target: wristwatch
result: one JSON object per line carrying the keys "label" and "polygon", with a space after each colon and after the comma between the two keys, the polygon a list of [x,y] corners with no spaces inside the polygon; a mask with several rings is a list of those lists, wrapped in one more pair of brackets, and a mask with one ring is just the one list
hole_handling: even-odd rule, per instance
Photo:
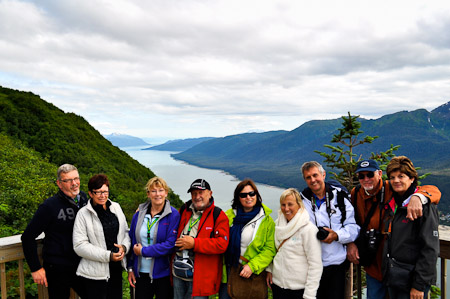
{"label": "wristwatch", "polygon": [[128,274],[129,273],[134,271],[132,270],[134,269],[131,268],[127,269]]}

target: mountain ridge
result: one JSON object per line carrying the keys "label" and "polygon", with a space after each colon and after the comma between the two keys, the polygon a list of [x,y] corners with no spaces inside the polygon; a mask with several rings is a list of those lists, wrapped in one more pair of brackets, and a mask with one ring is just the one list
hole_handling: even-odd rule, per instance
{"label": "mountain ridge", "polygon": [[184,151],[196,145],[208,140],[213,139],[215,138],[213,137],[201,137],[199,138],[192,138],[182,139],[170,140],[162,144],[153,146],[148,148],[144,148],[143,150],[150,150],[171,151]]}
{"label": "mountain ridge", "polygon": [[[265,132],[266,136],[252,136],[251,142],[242,142],[240,145],[233,141],[245,139],[246,134],[238,134],[204,142],[185,151],[171,156],[177,159],[202,167],[220,169],[235,175],[240,179],[250,177],[259,182],[286,188],[295,187],[302,190],[306,185],[300,175],[300,167],[303,162],[315,160],[323,163],[323,158],[313,151],[316,150],[328,152],[323,144],[329,144],[333,134],[338,133],[337,129],[341,127],[342,119],[308,121],[291,131],[277,131]],[[450,195],[450,189],[445,182],[449,175],[443,175],[450,167],[450,157],[447,152],[450,147],[450,127],[448,123],[450,118],[449,103],[445,103],[430,112],[424,109],[419,109],[412,111],[401,111],[383,116],[376,119],[368,119],[360,118],[362,133],[360,139],[367,135],[374,136],[380,136],[371,144],[365,144],[354,149],[364,158],[369,157],[371,152],[379,152],[387,150],[391,145],[400,145],[400,149],[394,153],[398,155],[405,155],[411,158],[415,165],[422,168],[421,172],[431,172],[430,178],[424,179],[423,183],[437,185],[443,193],[443,199],[444,205],[439,205],[444,209],[449,210],[446,198]]]}
{"label": "mountain ridge", "polygon": [[104,137],[108,140],[114,145],[118,147],[142,146],[151,145],[139,137],[137,137],[125,134],[115,133],[113,133],[108,135],[104,135]]}

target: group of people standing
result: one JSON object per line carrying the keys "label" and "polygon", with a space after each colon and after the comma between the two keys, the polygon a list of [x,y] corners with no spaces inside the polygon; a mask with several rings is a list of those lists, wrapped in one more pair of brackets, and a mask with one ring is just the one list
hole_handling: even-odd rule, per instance
{"label": "group of people standing", "polygon": [[[58,169],[58,193],[41,204],[22,236],[24,252],[35,282],[48,286],[49,298],[68,298],[71,287],[83,298],[122,298],[122,269],[127,269],[129,285],[135,290],[134,298],[205,298],[218,293],[220,298],[268,298],[268,288],[272,289],[273,298],[344,298],[346,272],[350,262],[363,265],[367,272],[367,298],[384,298],[388,292],[390,298],[425,298],[436,277],[436,262],[439,251],[438,220],[436,204],[440,201],[440,192],[435,186],[417,186],[418,176],[413,164],[407,157],[393,157],[387,168],[388,181],[381,180],[382,172],[374,160],[359,161],[356,169],[360,185],[352,190],[350,196],[342,185],[332,181],[326,182],[326,172],[318,162],[312,161],[303,164],[301,170],[307,186],[302,192],[290,187],[281,194],[279,210],[275,222],[270,215],[272,211],[264,203],[256,185],[251,179],[245,179],[236,186],[230,209],[225,212],[215,205],[210,184],[204,179],[196,179],[187,190],[192,198],[177,211],[168,201],[169,186],[160,176],[150,179],[146,186],[148,201],[140,204],[131,221],[130,230],[120,205],[109,199],[109,180],[103,173],[93,176],[88,182],[89,198],[81,191],[78,171],[73,165],[65,164]],[[43,266],[39,261],[35,238],[44,231]]]}

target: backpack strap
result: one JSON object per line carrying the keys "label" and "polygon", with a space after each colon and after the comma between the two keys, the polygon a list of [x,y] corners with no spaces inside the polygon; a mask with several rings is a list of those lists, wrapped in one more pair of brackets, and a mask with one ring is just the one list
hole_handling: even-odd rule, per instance
{"label": "backpack strap", "polygon": [[[341,213],[341,224],[343,225],[346,219],[346,213],[345,198],[349,198],[349,194],[346,188],[339,182],[334,180],[329,180],[331,181],[326,182],[326,189],[330,190],[330,196],[332,193],[332,187],[336,190],[337,194],[337,205]],[[328,210],[329,217],[331,218],[331,214]]]}
{"label": "backpack strap", "polygon": [[344,191],[337,191],[337,201],[338,207],[341,213],[341,224],[343,225],[346,219],[346,213],[345,200],[347,193]]}
{"label": "backpack strap", "polygon": [[180,217],[182,214],[186,209],[186,203],[185,203],[180,207],[179,211]]}
{"label": "backpack strap", "polygon": [[359,190],[361,189],[361,185],[360,184],[355,187],[354,198],[354,199],[352,198],[355,213],[355,217],[357,221],[357,223],[361,223],[361,218],[358,212],[357,207],[357,202]]}
{"label": "backpack strap", "polygon": [[368,214],[365,220],[363,226],[362,224],[360,232],[365,232],[367,229],[367,227],[374,213],[376,208],[378,205],[378,201],[374,201],[376,202],[372,202],[372,204]]}
{"label": "backpack strap", "polygon": [[216,221],[220,214],[222,210],[220,210],[222,209],[216,206],[214,206],[213,215],[213,229],[211,233],[210,238],[213,238],[214,237],[214,233],[215,229],[214,231]]}
{"label": "backpack strap", "polygon": [[[211,233],[210,238],[213,238],[214,236],[214,229],[216,221],[220,214],[222,210],[219,207],[215,206],[214,205],[213,216],[213,229]],[[186,203],[182,205],[179,210],[179,214],[182,215],[182,214],[186,209],[186,205],[187,205]]]}

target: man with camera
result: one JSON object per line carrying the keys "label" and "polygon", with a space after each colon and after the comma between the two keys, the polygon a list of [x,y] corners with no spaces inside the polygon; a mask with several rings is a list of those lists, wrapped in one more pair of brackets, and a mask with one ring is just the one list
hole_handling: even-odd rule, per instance
{"label": "man with camera", "polygon": [[180,209],[181,220],[178,230],[178,238],[175,243],[177,250],[173,264],[173,277],[174,299],[195,298],[208,298],[208,296],[218,293],[221,282],[222,274],[222,254],[226,251],[229,240],[229,222],[227,217],[223,211],[219,208],[214,206],[214,201],[209,183],[203,179],[198,179],[193,182],[188,190],[191,195],[191,200],[184,204]]}
{"label": "man with camera", "polygon": [[[366,272],[367,294],[367,299],[376,299],[385,298],[387,289],[382,282],[382,273],[381,269],[385,236],[385,233],[389,232],[389,227],[384,207],[389,202],[393,195],[389,181],[382,181],[382,171],[375,160],[363,160],[358,162],[356,170],[360,184],[351,191],[351,195],[352,203],[355,209],[355,218],[357,222],[361,227],[361,231],[358,239],[354,242],[347,244],[347,257],[349,261],[355,264],[363,266]],[[422,215],[422,205],[427,203],[428,199],[437,204],[440,199],[440,193],[435,186],[418,186],[416,192],[411,198],[407,207],[407,218],[413,221]]]}
{"label": "man with camera", "polygon": [[354,216],[354,210],[348,198],[348,193],[338,186],[332,185],[325,182],[326,173],[321,164],[315,161],[303,163],[302,168],[303,177],[308,187],[303,190],[301,194],[306,209],[310,215],[310,219],[319,229],[317,236],[321,243],[323,268],[323,272],[317,294],[317,299],[326,299],[330,298],[343,299],[345,294],[345,274],[349,264],[346,259],[346,244],[354,241],[359,233],[359,227],[356,223]]}

